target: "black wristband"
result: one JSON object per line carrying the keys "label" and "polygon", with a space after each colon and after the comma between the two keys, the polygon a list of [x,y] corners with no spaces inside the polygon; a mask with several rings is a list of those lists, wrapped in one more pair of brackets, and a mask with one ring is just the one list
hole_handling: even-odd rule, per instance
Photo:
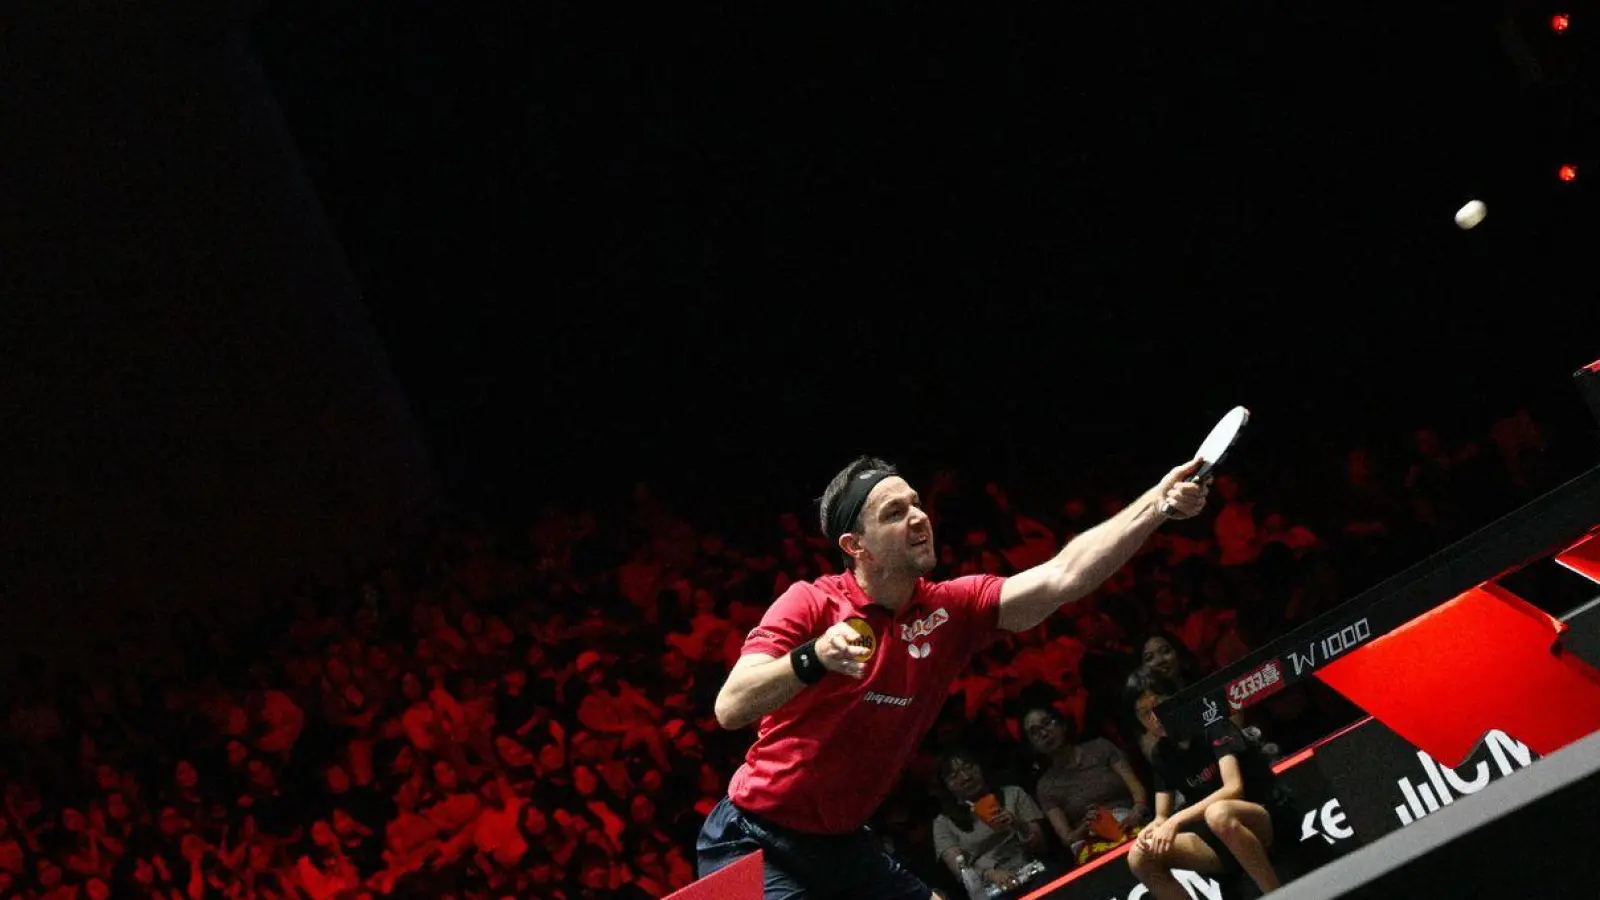
{"label": "black wristband", "polygon": [[801,682],[808,685],[817,683],[826,675],[827,670],[818,656],[816,650],[816,640],[812,640],[798,646],[791,651],[789,656],[794,673]]}

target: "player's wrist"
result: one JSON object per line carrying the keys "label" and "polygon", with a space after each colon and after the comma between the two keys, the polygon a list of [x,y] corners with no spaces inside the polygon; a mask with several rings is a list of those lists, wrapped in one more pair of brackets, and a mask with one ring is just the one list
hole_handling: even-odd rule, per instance
{"label": "player's wrist", "polygon": [[804,684],[809,685],[817,683],[826,675],[828,670],[817,651],[816,647],[817,641],[813,639],[794,648],[789,654],[790,663],[796,677]]}

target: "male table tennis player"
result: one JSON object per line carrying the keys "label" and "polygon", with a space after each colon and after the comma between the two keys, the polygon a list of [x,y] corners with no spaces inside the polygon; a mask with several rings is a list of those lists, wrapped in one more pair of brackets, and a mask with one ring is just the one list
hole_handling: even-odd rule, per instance
{"label": "male table tennis player", "polygon": [[1204,508],[1210,478],[1186,481],[1201,466],[1197,459],[1173,469],[1129,506],[1067,543],[1052,560],[1007,578],[977,574],[935,583],[925,578],[936,562],[932,525],[912,487],[884,460],[861,456],[832,478],[820,501],[823,532],[844,554],[847,571],[788,587],[751,632],[715,703],[716,718],[728,730],[759,722],[758,736],[730,782],[727,795],[708,815],[697,841],[699,873],[703,877],[760,848],[764,853],[765,900],[824,900],[869,897],[885,900],[925,900],[938,895],[893,858],[865,825],[895,783],[944,705],[950,685],[972,657],[1002,631],[1027,631],[1064,605],[1088,595],[1127,562],[1165,520],[1191,518]]}

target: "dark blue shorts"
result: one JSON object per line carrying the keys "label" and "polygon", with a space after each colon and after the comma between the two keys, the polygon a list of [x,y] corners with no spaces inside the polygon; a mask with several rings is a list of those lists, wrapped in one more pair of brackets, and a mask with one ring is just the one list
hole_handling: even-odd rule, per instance
{"label": "dark blue shorts", "polygon": [[892,856],[866,827],[845,835],[810,835],[784,828],[740,810],[725,796],[709,815],[697,839],[698,876],[706,876],[759,849],[764,851],[764,900],[828,900],[870,897],[879,900],[928,900],[932,891]]}

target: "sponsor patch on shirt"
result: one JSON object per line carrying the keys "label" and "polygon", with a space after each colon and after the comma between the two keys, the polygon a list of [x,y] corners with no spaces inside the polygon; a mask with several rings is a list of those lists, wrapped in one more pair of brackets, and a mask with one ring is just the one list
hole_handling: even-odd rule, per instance
{"label": "sponsor patch on shirt", "polygon": [[925,618],[908,624],[901,624],[900,629],[901,636],[904,641],[913,643],[931,634],[936,628],[950,620],[950,615],[942,606]]}

